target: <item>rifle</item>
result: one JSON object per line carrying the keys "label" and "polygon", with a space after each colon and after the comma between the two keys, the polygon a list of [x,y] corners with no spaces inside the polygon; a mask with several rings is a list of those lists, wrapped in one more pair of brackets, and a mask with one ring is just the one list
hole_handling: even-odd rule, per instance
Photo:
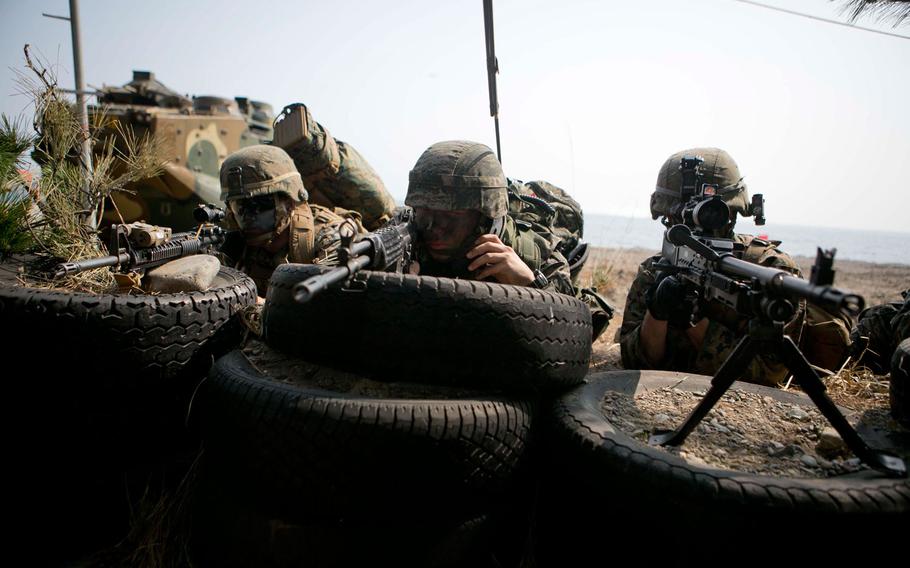
{"label": "rifle", "polygon": [[401,208],[389,223],[375,232],[363,234],[355,238],[353,231],[349,226],[343,226],[341,233],[341,245],[338,252],[339,265],[326,272],[296,284],[293,290],[294,299],[301,304],[309,301],[312,297],[330,287],[341,284],[360,271],[366,269],[384,271],[405,272],[411,263],[416,232],[413,210],[409,208]]}
{"label": "rifle", "polygon": [[699,404],[675,431],[657,431],[648,442],[654,445],[680,445],[746,368],[754,357],[760,355],[777,355],[792,373],[794,378],[857,457],[871,467],[895,477],[906,477],[906,467],[902,459],[886,452],[871,449],[862,439],[825,392],[826,388],[817,373],[791,338],[784,334],[784,326],[797,312],[799,300],[806,300],[833,312],[841,310],[851,315],[857,315],[865,305],[861,296],[836,289],[832,286],[834,277],[833,262],[835,250],[818,250],[810,281],[806,281],[785,271],[753,264],[733,257],[733,240],[693,235],[692,230],[684,224],[671,226],[665,233],[661,270],[676,274],[698,297],[702,307],[708,302],[717,302],[734,310],[741,316],[749,319],[748,332],[739,342],[712,379],[710,388]]}
{"label": "rifle", "polygon": [[96,268],[109,267],[120,273],[140,271],[159,266],[177,258],[203,253],[209,253],[225,240],[225,229],[213,224],[223,219],[225,214],[223,210],[213,205],[199,205],[194,212],[194,218],[201,223],[195,231],[172,234],[172,229],[165,227],[160,227],[140,222],[125,224],[112,224],[110,228],[108,250],[110,255],[73,262],[61,263],[56,266],[54,277],[59,278]]}

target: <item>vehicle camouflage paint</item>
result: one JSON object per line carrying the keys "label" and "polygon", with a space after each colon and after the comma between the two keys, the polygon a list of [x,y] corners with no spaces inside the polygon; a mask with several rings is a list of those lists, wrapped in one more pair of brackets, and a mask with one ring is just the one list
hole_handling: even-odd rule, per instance
{"label": "vehicle camouflage paint", "polygon": [[103,219],[108,223],[144,221],[152,224],[170,227],[177,231],[188,229],[194,225],[193,211],[201,203],[222,205],[220,201],[219,169],[225,158],[232,152],[246,146],[271,141],[273,113],[271,105],[241,97],[232,99],[210,96],[187,97],[173,91],[155,79],[153,72],[134,71],[133,80],[122,87],[105,86],[96,93],[98,104],[88,107],[93,124],[103,124],[99,139],[104,140],[113,137],[116,146],[123,147],[123,131],[131,132],[138,137],[147,135],[159,137],[167,163],[161,175],[126,185],[127,192],[117,192],[114,197],[116,208],[107,203]]}

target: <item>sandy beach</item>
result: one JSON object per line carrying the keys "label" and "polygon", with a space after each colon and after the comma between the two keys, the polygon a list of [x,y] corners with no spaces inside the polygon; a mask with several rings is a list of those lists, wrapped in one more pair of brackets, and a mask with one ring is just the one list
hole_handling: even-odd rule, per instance
{"label": "sandy beach", "polygon": [[[617,311],[607,330],[595,344],[592,365],[604,369],[614,366],[618,361],[618,346],[615,342],[615,335],[621,324],[626,294],[637,272],[639,264],[645,259],[659,251],[639,248],[624,249],[616,248],[594,248],[581,276],[583,285],[588,286],[593,282]],[[865,298],[867,306],[900,299],[900,291],[910,287],[910,265],[892,264],[882,264],[860,261],[835,259],[835,287],[855,291]],[[805,276],[809,274],[814,258],[795,256]]]}

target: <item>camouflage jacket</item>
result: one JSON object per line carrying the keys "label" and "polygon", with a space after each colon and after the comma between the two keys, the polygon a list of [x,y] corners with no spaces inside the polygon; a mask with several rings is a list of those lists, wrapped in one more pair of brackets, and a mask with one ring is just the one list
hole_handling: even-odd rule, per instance
{"label": "camouflage jacket", "polygon": [[[513,248],[520,258],[533,270],[539,270],[549,279],[545,289],[569,295],[576,295],[572,284],[567,261],[561,254],[553,249],[550,241],[532,229],[529,223],[517,220],[508,214],[504,219],[503,227],[500,237],[503,243]],[[468,279],[472,279],[472,274],[466,270],[469,263],[467,259],[444,263],[435,262],[418,246],[416,257],[420,265],[420,273],[426,275]]]}
{"label": "camouflage jacket", "polygon": [[258,294],[263,297],[267,294],[269,278],[277,266],[291,262],[331,265],[335,264],[337,259],[335,254],[341,242],[339,230],[344,223],[351,224],[356,232],[363,233],[358,214],[338,208],[332,209],[310,204],[309,208],[312,213],[312,229],[307,222],[301,226],[296,226],[292,221],[289,232],[312,231],[313,237],[311,244],[296,247],[289,243],[276,252],[270,252],[266,247],[250,246],[243,246],[237,260],[230,263],[252,278],[257,286]]}
{"label": "camouflage jacket", "polygon": [[554,249],[567,254],[579,244],[583,235],[583,213],[579,204],[563,190],[545,181],[534,181],[526,182],[509,178],[509,212],[515,218],[530,223],[535,231],[549,241]]}
{"label": "camouflage jacket", "polygon": [[866,308],[860,315],[857,324],[851,332],[851,356],[861,364],[878,373],[887,373],[893,353],[899,343],[910,336],[910,289],[902,291],[903,301],[887,303]]}
{"label": "camouflage jacket", "polygon": [[[696,351],[684,330],[668,327],[665,358],[659,362],[650,362],[644,353],[640,337],[641,326],[647,311],[645,296],[647,290],[655,281],[654,265],[660,260],[660,255],[655,255],[642,263],[627,296],[620,334],[621,351],[623,366],[627,369],[657,369],[713,375],[718,369],[744,334],[745,319],[734,322],[732,327],[710,319],[700,351]],[[789,271],[797,276],[801,275],[798,265],[785,253],[777,249],[775,244],[745,235],[736,234],[733,241],[743,244],[744,249],[740,254],[742,259],[760,265]],[[749,382],[770,385],[776,385],[783,381],[788,373],[783,364],[770,356],[760,356],[751,362],[743,378]],[[785,328],[786,334],[798,342],[805,315],[804,303],[795,318]]]}
{"label": "camouflage jacket", "polygon": [[[310,202],[330,208],[339,207],[360,213],[364,226],[369,230],[377,229],[390,219],[395,209],[395,203],[380,177],[359,152],[349,145],[336,139],[320,124],[315,121],[307,108],[306,113],[307,128],[303,135],[282,140],[282,147],[293,159],[308,192]],[[275,127],[281,129],[281,121]]]}
{"label": "camouflage jacket", "polygon": [[[543,251],[551,251],[553,256],[561,258],[566,264],[569,274],[569,283],[573,287],[571,293],[565,282],[560,283],[559,292],[576,296],[586,304],[591,311],[595,340],[605,331],[613,315],[613,309],[608,306],[606,299],[593,288],[582,289],[579,280],[584,261],[578,257],[568,259],[582,242],[584,217],[580,205],[563,190],[545,181],[523,182],[519,180],[509,179],[509,213],[518,225],[529,228],[540,237],[536,247]],[[529,259],[522,256],[523,250],[518,254],[530,265]]]}

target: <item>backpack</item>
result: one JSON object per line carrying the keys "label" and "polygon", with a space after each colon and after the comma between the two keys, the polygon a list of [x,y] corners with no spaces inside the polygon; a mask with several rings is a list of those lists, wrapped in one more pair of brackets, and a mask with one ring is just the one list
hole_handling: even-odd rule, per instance
{"label": "backpack", "polygon": [[569,263],[573,281],[575,281],[588,255],[587,244],[582,242],[584,219],[581,206],[564,190],[546,181],[537,181],[525,182],[509,179],[509,213],[517,222],[529,224],[533,230],[554,244],[554,249],[564,255]]}

